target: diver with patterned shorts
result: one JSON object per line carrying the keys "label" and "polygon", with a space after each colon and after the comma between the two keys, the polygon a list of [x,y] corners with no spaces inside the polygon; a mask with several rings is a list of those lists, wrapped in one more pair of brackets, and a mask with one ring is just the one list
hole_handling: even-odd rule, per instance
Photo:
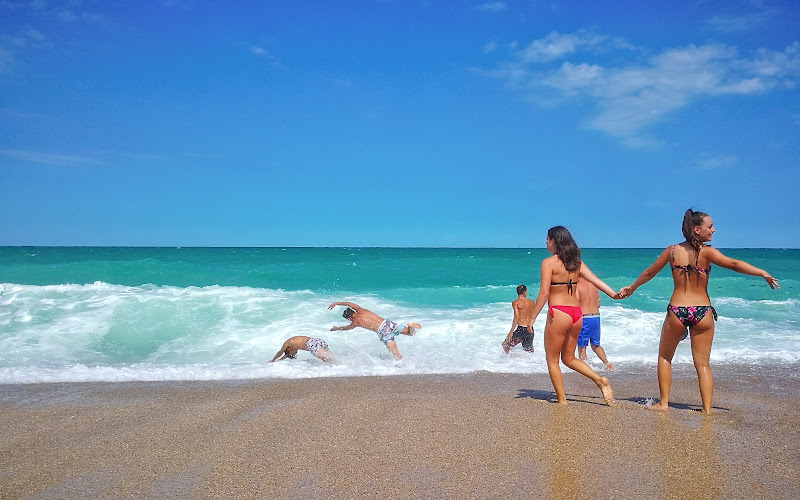
{"label": "diver with patterned shorts", "polygon": [[420,324],[415,322],[402,325],[390,320],[387,320],[367,309],[350,302],[334,302],[327,309],[332,309],[337,306],[345,306],[346,308],[343,313],[343,317],[351,322],[345,326],[333,326],[330,331],[349,330],[358,327],[375,332],[380,340],[394,356],[398,360],[402,359],[396,344],[395,339],[398,335],[404,335],[413,336],[417,330],[422,328]]}
{"label": "diver with patterned shorts", "polygon": [[285,359],[295,359],[298,351],[303,350],[309,351],[311,354],[325,362],[332,362],[333,360],[330,354],[329,348],[326,342],[319,338],[314,338],[306,336],[295,336],[286,340],[279,351],[270,362],[279,361]]}

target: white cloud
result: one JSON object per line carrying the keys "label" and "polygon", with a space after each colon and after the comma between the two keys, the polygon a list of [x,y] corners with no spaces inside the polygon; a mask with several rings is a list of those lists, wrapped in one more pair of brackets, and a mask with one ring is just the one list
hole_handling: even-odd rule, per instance
{"label": "white cloud", "polygon": [[52,11],[56,17],[62,21],[67,22],[73,22],[79,19],[79,15],[74,12],[74,11],[66,9],[60,9]]}
{"label": "white cloud", "polygon": [[761,10],[763,11],[742,15],[734,15],[716,16],[707,21],[708,25],[715,30],[722,32],[742,32],[751,31],[759,28],[768,23],[770,19],[777,15],[777,10]]}
{"label": "white cloud", "polygon": [[774,51],[762,48],[756,51],[753,59],[737,61],[735,63],[741,72],[749,72],[774,84],[792,88],[798,83],[798,74],[800,74],[800,43],[794,42],[783,51]]}
{"label": "white cloud", "polygon": [[270,62],[275,67],[281,66],[281,63],[279,59],[271,54],[268,50],[262,47],[258,46],[251,46],[249,50],[252,54],[256,56],[264,59]]}
{"label": "white cloud", "polygon": [[37,18],[54,19],[63,22],[70,23],[81,20],[93,22],[100,21],[104,19],[102,15],[89,11],[81,9],[82,5],[81,1],[61,2],[49,2],[42,0],[35,0],[27,2],[18,2],[4,1],[0,2],[0,8],[13,13],[23,13],[31,15]]}
{"label": "white cloud", "polygon": [[42,164],[64,166],[87,165],[100,165],[104,162],[92,158],[79,156],[46,153],[6,149],[0,149],[0,155],[8,157],[17,160]]}
{"label": "white cloud", "polygon": [[501,1],[497,1],[493,2],[488,2],[477,5],[476,8],[480,10],[495,12],[506,11],[507,7],[506,3]]}
{"label": "white cloud", "polygon": [[557,59],[575,52],[580,41],[575,35],[562,35],[556,32],[553,32],[543,38],[532,42],[520,52],[519,58],[525,62],[545,62]]}
{"label": "white cloud", "polygon": [[552,61],[573,54],[580,49],[591,48],[609,48],[619,49],[632,47],[621,39],[613,38],[587,30],[581,30],[572,34],[562,34],[554,31],[543,38],[532,42],[519,53],[520,60],[531,63]]}
{"label": "white cloud", "polygon": [[580,89],[589,87],[599,80],[603,78],[603,70],[600,66],[583,63],[576,65],[568,62],[564,62],[559,70],[553,73],[543,80],[546,85],[560,89],[566,93],[573,93]]}
{"label": "white cloud", "polygon": [[[54,44],[45,33],[27,25],[32,21],[39,24],[52,25],[52,20],[68,23],[79,21],[90,23],[101,23],[105,20],[102,15],[86,11],[72,10],[58,6],[52,7],[46,1],[36,0],[25,2],[15,2],[4,0],[0,2],[0,16],[5,22],[0,28],[0,73],[11,74],[16,66],[15,62],[25,60],[26,54],[38,49],[46,49],[53,48]],[[80,7],[80,1],[74,0],[67,4],[72,7]]]}
{"label": "white cloud", "polygon": [[696,167],[702,170],[712,170],[725,169],[738,163],[739,161],[736,156],[724,154],[715,154],[705,153],[696,159],[694,163]]}
{"label": "white cloud", "polygon": [[0,37],[0,41],[8,44],[18,49],[23,49],[31,47],[43,47],[49,45],[46,36],[41,32],[35,29],[29,28],[25,28],[12,35],[4,35]]}
{"label": "white cloud", "polygon": [[[501,79],[539,105],[553,105],[576,99],[595,103],[595,113],[588,121],[591,127],[607,133],[632,146],[639,146],[653,142],[640,134],[646,127],[662,119],[666,114],[682,108],[696,99],[725,94],[744,95],[766,92],[779,87],[790,88],[800,82],[800,43],[794,43],[782,51],[759,49],[748,58],[740,57],[735,47],[718,44],[669,48],[642,60],[626,41],[582,30],[573,34],[551,33],[519,50],[511,49],[511,58],[483,74]],[[637,60],[622,64],[602,64],[600,57],[612,50],[625,53],[612,53],[615,57],[635,55]],[[572,58],[554,67],[553,61]]]}
{"label": "white cloud", "polygon": [[42,48],[50,46],[47,38],[41,31],[30,28],[19,29],[15,34],[0,34],[0,74],[7,73],[11,73],[20,54],[23,54],[27,50]]}
{"label": "white cloud", "polygon": [[496,41],[492,41],[484,45],[483,49],[483,53],[486,54],[493,52],[497,49],[498,45]]}

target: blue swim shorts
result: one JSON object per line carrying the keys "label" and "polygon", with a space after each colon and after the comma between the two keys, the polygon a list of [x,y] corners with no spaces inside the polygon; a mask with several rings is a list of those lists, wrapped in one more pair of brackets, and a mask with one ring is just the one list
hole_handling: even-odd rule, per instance
{"label": "blue swim shorts", "polygon": [[579,347],[587,347],[590,341],[595,347],[600,345],[600,314],[588,314],[582,316],[583,321],[581,330],[578,336],[577,345]]}

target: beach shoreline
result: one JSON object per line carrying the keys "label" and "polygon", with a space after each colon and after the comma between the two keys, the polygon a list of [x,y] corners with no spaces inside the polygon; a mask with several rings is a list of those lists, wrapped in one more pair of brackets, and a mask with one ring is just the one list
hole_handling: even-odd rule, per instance
{"label": "beach shoreline", "polygon": [[800,399],[796,370],[715,367],[714,416],[701,415],[697,380],[690,366],[676,368],[669,414],[648,411],[644,405],[658,395],[654,371],[615,372],[610,378],[615,392],[615,407],[607,408],[594,384],[574,372],[564,374],[568,406],[556,405],[548,376],[490,373],[278,380],[28,384],[0,385],[0,498],[123,497],[162,498],[576,498],[580,496],[686,498],[793,498],[800,495],[800,443],[791,438],[800,429],[795,410]]}

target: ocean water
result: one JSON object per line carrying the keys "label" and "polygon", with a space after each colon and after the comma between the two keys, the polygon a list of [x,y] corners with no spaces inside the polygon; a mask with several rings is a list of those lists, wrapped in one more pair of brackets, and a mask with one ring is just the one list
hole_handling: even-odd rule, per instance
{"label": "ocean water", "polygon": [[[515,286],[526,283],[533,299],[538,288],[540,260],[549,255],[542,249],[304,248],[119,248],[1,247],[0,252],[0,384],[79,381],[198,380],[329,377],[441,373],[547,373],[542,342],[545,312],[535,321],[535,354],[515,350],[507,357],[500,346],[510,326]],[[772,369],[800,364],[800,249],[731,249],[722,252],[767,270],[780,280],[781,290],[770,290],[763,280],[714,267],[708,292],[719,314],[712,354],[712,365],[733,364]],[[615,302],[601,294],[602,344],[617,371],[655,370],[659,333],[673,284],[666,269],[628,299]],[[331,301],[353,301],[397,322],[419,321],[424,327],[414,337],[400,336],[396,342],[404,360],[396,362],[374,333],[360,329],[332,332],[330,326],[346,324],[340,309],[326,310]],[[583,259],[594,272],[615,289],[631,283],[657,256],[661,249],[583,249]],[[286,338],[297,334],[326,339],[338,363],[328,366],[302,350],[296,359],[268,364]],[[692,364],[688,340],[680,344],[673,364]],[[593,353],[589,352],[590,365],[601,366]]]}

